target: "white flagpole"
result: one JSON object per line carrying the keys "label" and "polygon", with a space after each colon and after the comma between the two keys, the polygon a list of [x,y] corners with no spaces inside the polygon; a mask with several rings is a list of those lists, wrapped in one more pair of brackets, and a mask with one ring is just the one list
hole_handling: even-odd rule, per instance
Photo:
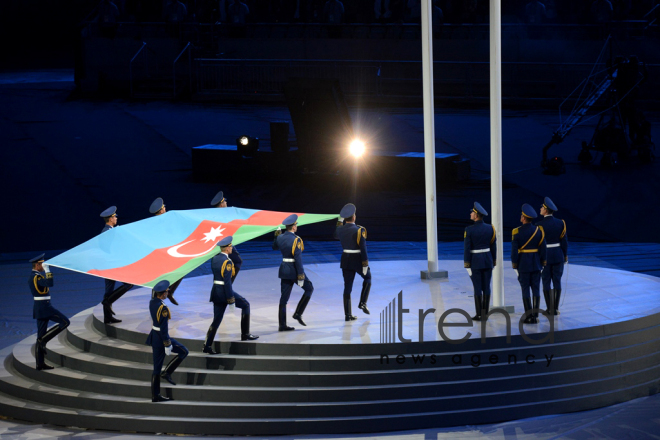
{"label": "white flagpole", "polygon": [[437,278],[447,278],[447,271],[438,272],[438,263],[437,216],[436,191],[435,158],[434,100],[433,81],[433,44],[432,21],[432,0],[423,0],[421,4],[422,8],[422,52],[423,88],[424,139],[425,182],[426,212],[427,247],[428,257],[428,271],[422,271],[420,276],[424,279]]}
{"label": "white flagpole", "polygon": [[490,122],[491,144],[491,214],[492,223],[495,228],[497,236],[497,265],[493,271],[493,308],[505,308],[508,312],[513,312],[513,306],[505,306],[503,274],[503,212],[502,189],[502,110],[501,101],[502,97],[501,80],[501,0],[490,0]]}

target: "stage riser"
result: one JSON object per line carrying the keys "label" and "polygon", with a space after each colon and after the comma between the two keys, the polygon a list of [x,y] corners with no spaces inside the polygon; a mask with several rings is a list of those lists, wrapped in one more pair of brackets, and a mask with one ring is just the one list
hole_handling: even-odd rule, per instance
{"label": "stage riser", "polygon": [[[179,400],[220,402],[221,401],[244,402],[322,402],[345,401],[384,400],[441,396],[456,396],[484,392],[505,392],[518,389],[568,385],[578,382],[611,377],[617,375],[631,373],[660,364],[660,350],[639,358],[627,357],[625,361],[600,367],[544,374],[516,375],[516,371],[511,371],[511,377],[495,380],[473,378],[470,382],[464,383],[449,382],[402,385],[395,388],[388,388],[385,384],[380,388],[347,388],[339,390],[301,390],[293,388],[288,390],[250,389],[256,386],[253,382],[239,392],[235,390],[218,390],[204,389],[198,380],[200,375],[175,374],[174,379],[180,386],[172,387],[163,381],[162,388],[172,388],[172,395]],[[13,365],[20,373],[33,380],[60,387],[134,397],[146,396],[149,392],[149,376],[145,374],[142,391],[134,385],[115,384],[71,377],[64,377],[38,372],[29,366],[14,360]],[[345,386],[336,382],[331,385],[337,387]],[[225,385],[236,387],[235,383]],[[194,389],[184,388],[186,385]]]}
{"label": "stage riser", "polygon": [[[483,351],[484,347],[479,339],[471,339],[459,345],[449,345],[442,341],[436,341],[403,343],[379,343],[354,345],[348,344],[318,344],[314,345],[302,344],[261,344],[252,342],[218,341],[221,337],[217,336],[213,347],[222,353],[244,355],[303,356],[379,356],[384,353],[409,354],[436,354],[448,351],[476,352]],[[577,342],[616,335],[620,336],[659,325],[660,319],[656,314],[628,321],[618,322],[602,326],[582,328],[575,330],[555,330],[555,344]],[[146,341],[145,334],[105,324],[93,315],[92,326],[101,334],[124,341],[141,345]],[[527,348],[531,345],[518,336],[514,335],[511,339],[511,343],[506,343],[506,337],[488,337],[488,351],[520,347]],[[181,338],[176,339],[190,348],[196,349],[203,341]],[[512,318],[512,327],[517,327],[519,315],[515,314]],[[530,334],[530,338],[537,339],[546,336]],[[535,325],[525,325],[525,329],[534,329]],[[306,331],[303,327],[295,331]],[[339,321],[338,326],[343,325]],[[469,327],[465,331],[471,331]]]}
{"label": "stage riser", "polygon": [[[534,387],[515,391],[488,395],[488,388],[475,396],[458,397],[454,396],[408,401],[328,405],[321,403],[303,405],[267,404],[242,407],[232,403],[220,405],[174,401],[166,405],[147,404],[149,393],[145,390],[147,395],[146,402],[104,399],[85,392],[77,395],[69,393],[58,393],[52,388],[49,392],[40,390],[17,377],[15,382],[0,381],[0,392],[43,404],[62,406],[76,409],[150,416],[212,418],[220,414],[225,418],[269,418],[273,419],[294,418],[363,417],[438,412],[485,409],[494,406],[536,404],[561,399],[571,399],[636,386],[652,381],[659,385],[660,364],[642,371],[604,380],[564,386],[540,389]],[[163,393],[176,398],[168,389]]]}
{"label": "stage riser", "polygon": [[[326,375],[306,375],[302,372],[298,374],[302,382],[296,381],[294,386],[381,385],[389,383],[414,383],[445,380],[449,373],[454,380],[472,380],[476,378],[490,378],[543,373],[545,360],[541,359],[535,366],[524,363],[524,355],[519,357],[518,365],[508,365],[504,361],[494,366],[488,364],[487,360],[482,359],[483,364],[476,368],[469,365],[469,359],[464,359],[464,366],[439,367],[434,369],[403,370],[382,372],[382,370],[372,370],[377,374],[349,374],[335,375],[330,372]],[[553,373],[574,368],[580,369],[614,362],[618,358],[625,359],[638,356],[642,353],[652,353],[658,350],[660,339],[652,338],[650,341],[615,351],[588,353],[565,358],[556,354],[551,364]],[[61,356],[51,349],[47,357],[54,362],[73,369],[117,377],[141,380],[147,380],[151,373],[150,365],[146,363],[139,364],[143,367],[131,374],[133,369],[121,372],[119,367],[105,363],[99,364],[90,360],[88,356],[84,359]],[[205,374],[185,373],[188,363],[193,356],[189,356],[180,369],[175,374],[175,379],[185,383],[216,385],[227,385],[227,381],[223,379],[217,380],[224,372],[210,370]],[[240,376],[249,382],[254,377],[259,383],[251,383],[252,386],[272,386],[268,375],[259,375],[259,372],[246,372],[250,375]],[[628,337],[636,342],[638,338],[628,334]],[[653,331],[645,336],[653,337]],[[229,385],[236,385],[232,381]]]}
{"label": "stage riser", "polygon": [[[571,362],[581,366],[595,365],[608,361],[610,354],[596,352],[616,349],[650,340],[660,339],[660,325],[651,328],[632,333],[604,338],[564,344],[552,344],[513,348],[505,351],[485,350],[481,352],[463,352],[461,348],[448,354],[436,353],[436,365],[432,364],[429,355],[422,365],[416,363],[408,356],[404,364],[399,364],[396,360],[397,353],[390,354],[389,364],[381,360],[379,356],[355,359],[350,357],[335,359],[329,357],[289,359],[271,359],[267,357],[252,359],[248,357],[233,357],[232,355],[206,356],[198,352],[187,357],[184,367],[209,370],[284,371],[342,372],[355,371],[414,370],[444,368],[456,368],[451,358],[459,352],[463,357],[462,364],[470,366],[472,355],[481,354],[481,369],[492,368],[488,360],[491,354],[498,354],[498,367],[507,362],[509,355],[515,355],[519,366],[529,354],[535,357],[537,363],[526,368],[538,368],[538,364],[546,362],[544,356],[554,355],[552,362],[562,363],[562,368],[573,368]],[[110,358],[142,363],[150,363],[152,359],[150,347],[139,345],[133,350],[126,350],[126,343],[118,347],[99,343],[92,343],[84,338],[84,334],[78,335],[74,329],[66,334],[69,342],[78,349]],[[588,354],[592,359],[587,364],[583,363],[582,358]],[[492,377],[498,377],[496,372]]]}
{"label": "stage riser", "polygon": [[[174,418],[151,420],[142,418],[138,419],[123,417],[119,414],[117,418],[85,414],[73,414],[60,411],[46,411],[42,409],[0,403],[0,411],[8,417],[61,426],[73,426],[114,431],[120,426],[122,431],[179,433],[217,435],[299,435],[315,433],[333,434],[379,432],[406,429],[422,429],[426,428],[493,423],[508,420],[512,417],[523,418],[584,410],[615,404],[635,398],[647,396],[653,390],[657,391],[659,384],[657,380],[651,383],[599,395],[593,395],[576,399],[491,409],[483,409],[467,411],[454,411],[442,414],[368,418],[355,418],[347,420],[321,420],[309,421],[301,419],[280,421],[276,420],[223,421],[218,419],[202,421],[181,420]],[[159,403],[158,407],[166,406]]]}

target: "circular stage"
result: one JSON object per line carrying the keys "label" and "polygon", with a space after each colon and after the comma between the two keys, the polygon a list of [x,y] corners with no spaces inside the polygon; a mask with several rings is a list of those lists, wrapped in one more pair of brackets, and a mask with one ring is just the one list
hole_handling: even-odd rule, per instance
{"label": "circular stage", "polygon": [[174,295],[180,306],[168,305],[173,315],[169,334],[188,347],[191,352],[173,376],[177,386],[162,383],[163,392],[176,400],[157,404],[150,402],[151,348],[143,344],[152,325],[148,310],[150,290],[141,288],[130,291],[113,306],[122,324],[103,325],[101,305],[75,315],[67,332],[48,344],[47,362],[57,367],[49,371],[35,371],[33,336],[3,352],[4,367],[0,373],[0,408],[5,416],[42,423],[121,431],[249,435],[375,432],[486,423],[595,408],[655,393],[660,388],[660,279],[617,270],[569,265],[565,272],[561,313],[551,321],[541,315],[540,324],[519,326],[522,309],[520,289],[510,265],[505,262],[505,305],[516,307],[512,314],[494,313],[484,325],[469,321],[458,310],[474,315],[471,283],[461,261],[441,261],[441,267],[449,272],[449,280],[420,280],[419,271],[426,269],[426,261],[384,261],[372,263],[373,284],[369,301],[370,316],[357,309],[361,279],[355,281],[352,303],[357,320],[345,323],[342,298],[343,280],[337,263],[304,266],[316,289],[304,315],[305,328],[290,318],[303,290],[294,287],[287,315],[294,332],[277,332],[278,287],[277,268],[240,271],[234,289],[249,300],[252,309],[251,332],[260,336],[257,341],[240,342],[240,311],[227,312],[216,337],[216,357],[200,352],[212,315],[212,304],[208,302],[212,276],[185,279]]}

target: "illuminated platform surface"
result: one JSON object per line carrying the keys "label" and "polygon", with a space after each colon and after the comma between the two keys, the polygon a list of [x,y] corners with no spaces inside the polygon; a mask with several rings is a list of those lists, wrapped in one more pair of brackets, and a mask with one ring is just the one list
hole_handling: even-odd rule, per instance
{"label": "illuminated platform surface", "polygon": [[[104,430],[224,435],[346,434],[483,424],[599,408],[657,393],[660,388],[660,279],[619,270],[570,265],[567,269],[561,315],[554,319],[554,341],[537,344],[523,340],[517,325],[521,311],[519,287],[509,266],[505,263],[506,305],[514,305],[510,342],[506,342],[506,319],[496,315],[486,324],[487,343],[480,343],[480,326],[447,328],[447,335],[455,340],[470,332],[472,338],[459,346],[442,340],[435,325],[443,311],[454,308],[473,312],[471,285],[460,260],[444,260],[441,267],[449,271],[449,281],[420,281],[418,272],[426,267],[424,261],[379,261],[372,264],[374,282],[369,302],[371,316],[357,309],[360,281],[356,280],[353,302],[357,322],[343,322],[342,281],[337,263],[305,265],[316,290],[304,316],[309,326],[303,328],[290,318],[302,291],[295,287],[289,306],[289,323],[297,327],[294,332],[278,333],[276,315],[279,290],[276,268],[241,271],[235,289],[250,301],[252,310],[252,333],[260,335],[259,341],[240,342],[238,312],[226,315],[214,345],[222,354],[210,357],[201,353],[202,341],[213,315],[208,298],[212,279],[209,275],[185,279],[175,294],[180,306],[170,306],[173,316],[171,335],[188,346],[191,352],[173,376],[178,386],[162,383],[162,392],[176,400],[156,405],[150,402],[151,348],[143,343],[152,324],[146,310],[151,291],[135,288],[113,306],[122,323],[114,326],[102,324],[100,305],[73,316],[69,329],[48,345],[47,361],[56,369],[36,372],[33,355],[34,335],[1,352],[5,362],[0,370],[0,414],[20,420]],[[400,291],[404,309],[402,335],[413,342],[381,343],[381,315]],[[524,325],[525,333],[536,340],[547,336],[550,326],[543,317],[541,325]],[[424,342],[419,342],[419,310],[431,310],[423,327]],[[451,314],[447,322],[466,322],[460,314]]]}
{"label": "illuminated platform surface", "polygon": [[[305,328],[291,318],[303,291],[295,285],[288,305],[287,322],[297,330],[292,332],[278,332],[277,313],[281,287],[276,268],[241,271],[233,289],[246,298],[251,304],[251,332],[261,337],[254,343],[303,344],[369,344],[387,341],[381,339],[381,312],[402,292],[403,308],[410,311],[403,314],[403,338],[419,342],[419,310],[436,309],[424,319],[424,341],[442,340],[436,325],[443,312],[450,309],[461,309],[474,316],[474,306],[472,285],[462,261],[446,260],[441,262],[441,268],[449,271],[449,280],[420,280],[419,271],[426,268],[426,261],[386,261],[371,263],[373,283],[368,303],[371,314],[367,316],[358,308],[362,279],[356,276],[352,296],[352,312],[359,320],[345,323],[342,298],[343,281],[339,264],[319,264],[305,265],[305,271],[316,289],[304,314]],[[560,315],[554,318],[554,331],[574,330],[634,319],[660,312],[660,278],[618,270],[568,264],[565,268]],[[173,314],[171,336],[181,339],[203,340],[213,316],[213,306],[208,301],[213,278],[208,275],[185,280],[174,294],[180,306],[175,306],[166,301]],[[148,334],[152,326],[148,311],[149,290],[135,288],[114,305],[114,310],[123,321],[114,327]],[[511,335],[519,334],[519,321],[523,311],[520,287],[509,262],[505,262],[505,305],[515,305],[515,313],[511,314]],[[215,341],[240,341],[240,309],[233,313],[226,312]],[[496,313],[487,322],[486,337],[506,335],[506,318]],[[475,322],[473,327],[447,327],[444,332],[453,339],[460,339],[469,331],[472,338],[481,338],[481,324]],[[524,325],[525,334],[546,333],[551,328],[548,319],[541,317],[539,325]],[[454,312],[444,322],[465,323],[467,319]],[[100,305],[94,309],[94,315],[102,319],[102,309]],[[546,308],[541,291],[541,308]]]}

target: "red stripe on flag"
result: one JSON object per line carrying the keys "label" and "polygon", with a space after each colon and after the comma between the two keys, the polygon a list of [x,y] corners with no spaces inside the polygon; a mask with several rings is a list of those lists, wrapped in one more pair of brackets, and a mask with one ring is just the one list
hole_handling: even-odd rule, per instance
{"label": "red stripe on flag", "polygon": [[258,211],[247,219],[235,220],[228,223],[222,223],[206,220],[202,221],[188,237],[179,243],[165,248],[156,249],[143,258],[128,265],[116,268],[100,270],[94,269],[87,272],[108,279],[124,281],[134,284],[145,284],[165,274],[172,272],[185,264],[192,259],[211,253],[217,243],[223,238],[234,234],[242,225],[269,226],[277,226],[290,214],[271,211]]}

